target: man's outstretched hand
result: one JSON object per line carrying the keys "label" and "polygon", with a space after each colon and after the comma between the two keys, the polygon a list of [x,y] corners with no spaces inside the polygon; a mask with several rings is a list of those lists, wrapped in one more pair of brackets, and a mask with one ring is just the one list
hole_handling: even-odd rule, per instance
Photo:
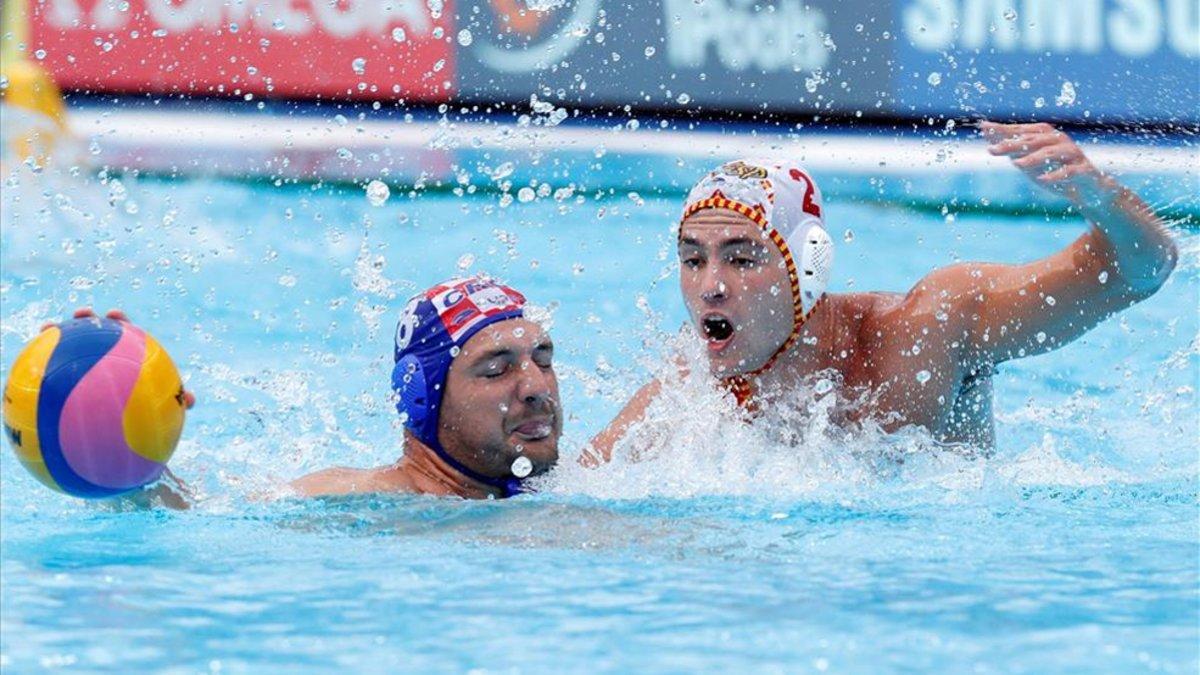
{"label": "man's outstretched hand", "polygon": [[1046,188],[1060,194],[1077,203],[1088,196],[1103,176],[1088,159],[1080,148],[1067,134],[1046,123],[1016,124],[1006,124],[984,121],[980,123],[981,133],[990,144],[988,150],[992,155],[1006,156],[1031,179]]}
{"label": "man's outstretched hand", "polygon": [[[127,323],[132,323],[126,314],[122,310],[112,309],[105,314],[106,318],[120,322]],[[73,314],[73,318],[78,319],[93,318],[97,316],[91,308],[84,307],[75,310]],[[185,406],[189,410],[193,408],[196,402],[196,397],[192,392],[184,390],[183,395],[183,402]],[[47,322],[41,326],[40,330],[44,331],[56,325],[54,322]]]}

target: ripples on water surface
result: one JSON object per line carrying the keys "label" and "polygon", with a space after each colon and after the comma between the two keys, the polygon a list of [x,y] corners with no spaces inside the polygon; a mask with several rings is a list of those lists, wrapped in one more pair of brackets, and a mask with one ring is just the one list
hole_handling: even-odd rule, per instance
{"label": "ripples on water surface", "polygon": [[[568,419],[564,444],[568,460],[648,375],[651,357],[685,319],[673,270],[675,198],[541,199],[500,208],[498,196],[399,195],[375,209],[361,192],[202,181],[109,183],[45,177],[5,188],[3,208],[3,367],[41,323],[82,304],[122,307],[167,345],[200,398],[172,467],[205,495],[193,512],[119,512],[53,495],[26,476],[7,449],[0,460],[3,602],[0,665],[18,671],[47,667],[250,671],[268,665],[384,671],[397,669],[878,670],[887,668],[997,671],[1156,670],[1195,673],[1198,664],[1197,523],[1197,239],[1180,233],[1186,259],[1161,293],[1060,352],[1004,366],[997,379],[998,449],[989,460],[935,449],[919,434],[836,433],[824,424],[825,396],[807,391],[804,442],[723,420],[719,397],[699,390],[679,410],[664,451],[587,473],[569,461],[532,496],[494,504],[412,497],[258,503],[247,497],[318,466],[383,464],[398,455],[398,427],[387,394],[393,320],[406,296],[458,269],[499,274],[551,310]],[[828,205],[831,233],[840,245],[834,290],[904,290],[928,268],[961,259],[1026,260],[1063,246],[1081,231],[1078,222],[983,215],[937,216],[837,202]]]}

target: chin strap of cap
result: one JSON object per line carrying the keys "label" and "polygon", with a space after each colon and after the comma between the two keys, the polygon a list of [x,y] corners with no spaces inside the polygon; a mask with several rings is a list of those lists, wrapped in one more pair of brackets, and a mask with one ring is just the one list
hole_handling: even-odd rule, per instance
{"label": "chin strap of cap", "polygon": [[437,456],[454,470],[475,481],[484,484],[501,491],[503,498],[507,498],[531,491],[524,487],[522,479],[514,477],[500,478],[485,476],[467,467],[452,457],[438,443],[430,446]]}
{"label": "chin strap of cap", "polygon": [[[722,384],[734,397],[739,406],[753,413],[757,409],[753,399],[755,393],[754,380],[774,366],[780,357],[792,348],[799,339],[804,325],[817,309],[823,305],[827,296],[823,294],[806,315],[803,311],[798,290],[794,294],[794,322],[792,330],[789,336],[763,365],[751,372],[732,376],[723,379]],[[790,256],[784,256],[789,262],[789,274],[791,277],[792,267],[790,260]]]}

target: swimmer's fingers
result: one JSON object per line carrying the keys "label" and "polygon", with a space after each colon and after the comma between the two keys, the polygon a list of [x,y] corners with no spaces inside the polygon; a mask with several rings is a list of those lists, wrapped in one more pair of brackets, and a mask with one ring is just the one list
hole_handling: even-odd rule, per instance
{"label": "swimmer's fingers", "polygon": [[106,312],[106,317],[113,320],[126,323],[132,323],[124,311],[117,309],[113,309]]}
{"label": "swimmer's fingers", "polygon": [[191,391],[183,390],[183,402],[186,409],[191,410],[195,406],[197,398]]}
{"label": "swimmer's fingers", "polygon": [[1065,148],[1057,144],[1052,144],[1013,160],[1013,164],[1018,167],[1029,171],[1038,170],[1049,171],[1079,161],[1078,153],[1071,152],[1072,148]]}
{"label": "swimmer's fingers", "polygon": [[578,459],[578,464],[585,468],[594,469],[600,466],[601,462],[593,453],[591,447],[589,446],[582,451]]}
{"label": "swimmer's fingers", "polygon": [[1006,138],[991,145],[987,148],[990,154],[996,156],[1023,157],[1032,152],[1058,142],[1059,138],[1051,134],[1025,134],[1020,136]]}
{"label": "swimmer's fingers", "polygon": [[1003,124],[984,120],[979,123],[979,128],[986,139],[994,143],[1008,138],[1012,138],[1027,134],[1062,134],[1049,123],[1029,123]]}
{"label": "swimmer's fingers", "polygon": [[[72,318],[78,319],[91,318],[95,317],[94,311],[89,307],[81,307],[73,311]],[[41,332],[58,325],[58,322],[49,321],[42,324],[39,330]]]}

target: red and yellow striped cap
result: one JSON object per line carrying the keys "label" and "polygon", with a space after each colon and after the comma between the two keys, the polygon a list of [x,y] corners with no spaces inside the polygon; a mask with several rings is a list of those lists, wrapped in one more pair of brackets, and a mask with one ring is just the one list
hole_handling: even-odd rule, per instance
{"label": "red and yellow striped cap", "polygon": [[769,369],[780,355],[787,351],[799,337],[802,325],[824,298],[833,263],[833,244],[824,228],[822,196],[816,182],[803,167],[789,162],[738,160],[724,164],[701,179],[688,194],[681,221],[704,209],[726,209],[744,216],[759,225],[765,234],[780,250],[786,265],[794,306],[794,323],[792,333],[765,364],[747,376],[757,375]]}

